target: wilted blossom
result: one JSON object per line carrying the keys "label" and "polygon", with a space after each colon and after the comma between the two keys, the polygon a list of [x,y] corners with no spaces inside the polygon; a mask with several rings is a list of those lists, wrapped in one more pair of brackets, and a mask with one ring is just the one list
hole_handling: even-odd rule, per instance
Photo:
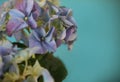
{"label": "wilted blossom", "polygon": [[28,27],[28,25],[32,28],[36,28],[37,26],[35,19],[33,17],[32,11],[34,3],[34,0],[16,0],[15,3],[15,8],[10,10],[9,13],[11,17],[8,23],[7,24],[7,29],[6,27],[8,35],[12,35],[13,33],[18,31],[26,27]]}
{"label": "wilted blossom", "polygon": [[38,47],[39,48],[37,52],[36,53],[40,54],[44,54],[48,52],[55,52],[56,50],[56,44],[54,39],[53,38],[53,33],[55,28],[53,27],[47,32],[49,33],[46,33],[44,28],[43,27],[39,27],[41,28],[38,28],[34,30],[33,31],[31,35],[30,34],[29,43],[29,47]]}

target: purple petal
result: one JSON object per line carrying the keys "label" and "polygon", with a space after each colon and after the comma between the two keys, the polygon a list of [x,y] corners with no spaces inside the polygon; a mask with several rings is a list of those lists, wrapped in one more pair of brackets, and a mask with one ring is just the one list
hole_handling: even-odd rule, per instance
{"label": "purple petal", "polygon": [[55,40],[53,40],[49,42],[45,42],[45,46],[48,51],[51,52],[55,52],[57,47]]}
{"label": "purple petal", "polygon": [[34,1],[32,0],[26,0],[27,2],[26,10],[27,16],[31,13],[33,7]]}
{"label": "purple petal", "polygon": [[69,9],[70,8],[61,7],[60,10],[60,15],[63,16],[67,16]]}
{"label": "purple petal", "polygon": [[32,15],[32,13],[29,18],[28,16],[28,21],[27,21],[31,28],[37,28],[37,24]]}
{"label": "purple petal", "polygon": [[6,30],[8,35],[10,36],[15,32],[20,30],[28,26],[24,20],[16,18],[12,18],[12,20],[11,18],[7,24]]}
{"label": "purple petal", "polygon": [[26,4],[26,0],[16,0],[15,3],[15,8],[16,8],[25,14]]}
{"label": "purple petal", "polygon": [[46,41],[48,42],[52,39],[53,35],[53,33],[55,29],[53,26],[49,31],[46,36]]}
{"label": "purple petal", "polygon": [[76,34],[75,29],[74,27],[71,27],[67,29],[66,34],[65,41],[68,41],[76,38]]}
{"label": "purple petal", "polygon": [[39,54],[43,54],[47,52],[47,48],[46,50],[45,47],[41,44],[44,44],[40,41],[36,40],[36,38],[32,35],[31,34],[29,41],[29,47],[31,48],[38,47],[38,49],[35,53]]}
{"label": "purple petal", "polygon": [[57,39],[56,42],[57,47],[58,47],[62,44],[63,40]]}
{"label": "purple petal", "polygon": [[33,11],[32,9],[33,18],[36,19],[40,16],[42,12],[41,13],[42,10],[39,5],[35,2],[34,1]]}
{"label": "purple petal", "polygon": [[36,32],[34,34],[36,33],[37,37],[41,38],[39,37],[45,37],[46,35],[45,29],[42,27],[39,28],[33,30],[35,31],[32,32]]}
{"label": "purple petal", "polygon": [[77,38],[77,34],[75,33],[74,33],[70,35],[68,39],[68,41],[72,41],[76,39]]}
{"label": "purple petal", "polygon": [[28,16],[31,12],[33,7],[33,0],[16,0],[15,7],[16,8]]}
{"label": "purple petal", "polygon": [[7,48],[0,46],[0,55],[8,55],[9,54],[11,50]]}
{"label": "purple petal", "polygon": [[24,18],[25,16],[23,13],[16,9],[12,9],[12,11],[11,9],[9,13],[11,17],[15,17]]}

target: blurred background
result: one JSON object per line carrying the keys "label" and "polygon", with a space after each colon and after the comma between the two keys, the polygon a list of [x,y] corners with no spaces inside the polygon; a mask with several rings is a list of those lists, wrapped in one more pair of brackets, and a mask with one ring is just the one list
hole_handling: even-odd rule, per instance
{"label": "blurred background", "polygon": [[[78,37],[71,51],[68,51],[66,46],[64,45],[59,48],[55,54],[55,56],[56,56],[63,60],[68,70],[68,75],[64,82],[120,82],[120,0],[60,0],[61,4],[69,8],[73,9],[73,13],[77,23],[78,27]],[[0,0],[0,4],[1,4],[6,1],[4,0]]]}

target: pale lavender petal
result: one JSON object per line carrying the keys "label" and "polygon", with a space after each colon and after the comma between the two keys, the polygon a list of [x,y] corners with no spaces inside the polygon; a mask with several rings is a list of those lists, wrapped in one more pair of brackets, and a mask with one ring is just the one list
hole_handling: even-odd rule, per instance
{"label": "pale lavender petal", "polygon": [[25,0],[27,1],[26,4],[26,11],[25,9],[27,16],[31,13],[33,7],[34,1],[32,0]]}
{"label": "pale lavender petal", "polygon": [[36,32],[38,37],[41,38],[41,37],[45,37],[46,35],[45,29],[42,27],[38,27],[40,28],[34,29],[34,32]]}
{"label": "pale lavender petal", "polygon": [[[65,37],[65,41],[69,41],[70,40],[70,36],[72,40],[74,38],[76,37],[75,28],[73,27],[68,28],[66,32],[66,37]],[[73,36],[71,37],[71,36]],[[72,35],[73,34],[73,35]],[[75,37],[74,37],[75,36]],[[72,37],[73,37],[73,38]]]}
{"label": "pale lavender petal", "polygon": [[16,18],[12,18],[12,20],[11,18],[7,24],[6,29],[8,35],[10,36],[15,32],[20,30],[28,26],[24,20]]}
{"label": "pale lavender petal", "polygon": [[49,31],[46,36],[46,40],[47,42],[51,41],[52,37],[53,37],[53,33],[55,29],[53,26]]}
{"label": "pale lavender petal", "polygon": [[0,55],[4,55],[4,56],[9,54],[11,51],[12,50],[1,46],[0,47]]}
{"label": "pale lavender petal", "polygon": [[11,62],[13,58],[13,56],[11,55],[5,55],[7,56],[2,56],[4,64],[5,63],[6,64]]}
{"label": "pale lavender petal", "polygon": [[77,38],[77,34],[75,33],[74,33],[70,35],[68,39],[68,41],[72,41],[76,39]]}
{"label": "pale lavender petal", "polygon": [[55,52],[57,47],[55,40],[53,40],[49,42],[45,42],[45,46],[48,51],[51,52]]}
{"label": "pale lavender petal", "polygon": [[9,13],[11,17],[15,17],[24,18],[25,16],[22,12],[16,9],[13,9],[9,11]]}
{"label": "pale lavender petal", "polygon": [[77,25],[75,19],[71,16],[72,17],[67,17],[67,21],[68,19],[73,25],[77,27]]}
{"label": "pale lavender petal", "polygon": [[37,28],[37,24],[32,15],[32,13],[29,18],[28,16],[28,21],[27,21],[31,28]]}
{"label": "pale lavender petal", "polygon": [[0,27],[3,23],[4,24],[6,18],[6,14],[8,13],[4,12],[1,14],[0,21]]}
{"label": "pale lavender petal", "polygon": [[42,72],[43,77],[44,81],[45,82],[55,82],[53,78],[50,73],[49,73],[47,69],[44,69]]}
{"label": "pale lavender petal", "polygon": [[37,40],[36,39],[33,35],[31,35],[29,41],[29,47],[31,48],[38,47],[38,50],[35,52],[38,54],[42,54],[47,52],[47,51],[42,44],[43,43]]}
{"label": "pale lavender petal", "polygon": [[68,20],[64,17],[61,17],[62,21],[66,24],[64,25],[68,25],[69,27],[74,25]]}
{"label": "pale lavender petal", "polygon": [[67,14],[69,10],[69,8],[61,7],[60,10],[60,15],[63,16],[67,16]]}

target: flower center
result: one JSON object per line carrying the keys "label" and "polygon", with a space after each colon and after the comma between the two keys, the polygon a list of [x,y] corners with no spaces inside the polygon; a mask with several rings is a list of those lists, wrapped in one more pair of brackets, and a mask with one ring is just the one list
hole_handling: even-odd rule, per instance
{"label": "flower center", "polygon": [[41,37],[41,39],[40,37],[41,41],[45,41],[45,37]]}
{"label": "flower center", "polygon": [[28,17],[25,17],[24,20],[27,21],[28,19]]}

